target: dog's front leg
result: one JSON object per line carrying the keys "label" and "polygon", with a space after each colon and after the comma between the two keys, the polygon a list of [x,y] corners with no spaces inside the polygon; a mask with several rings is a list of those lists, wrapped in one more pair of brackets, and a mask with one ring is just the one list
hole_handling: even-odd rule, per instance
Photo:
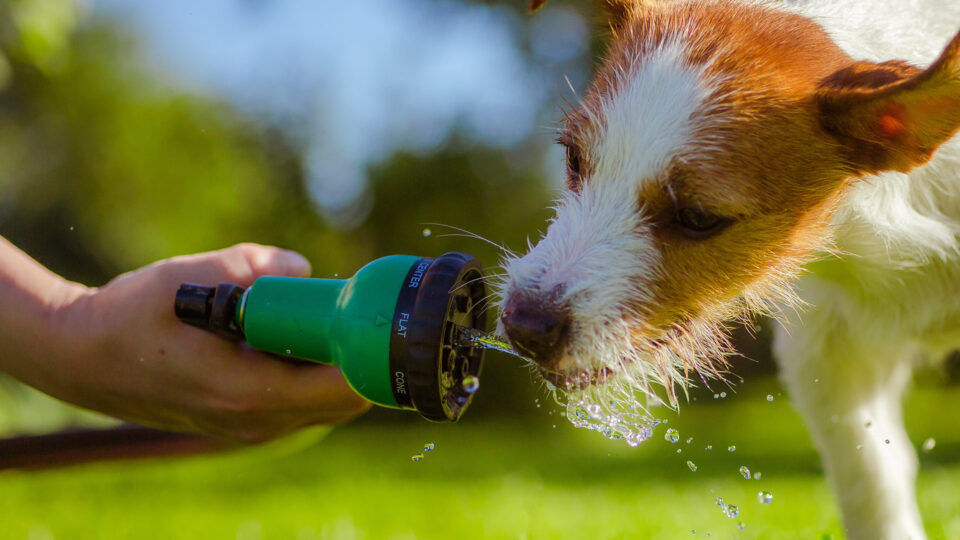
{"label": "dog's front leg", "polygon": [[911,372],[909,361],[914,351],[896,336],[887,336],[883,341],[863,339],[866,334],[828,306],[819,305],[803,314],[803,321],[794,320],[785,330],[781,328],[774,344],[783,379],[795,405],[803,417],[821,454],[826,472],[841,506],[846,532],[851,540],[904,539],[918,540],[925,538],[915,498],[916,456],[904,429],[901,408],[901,397]]}

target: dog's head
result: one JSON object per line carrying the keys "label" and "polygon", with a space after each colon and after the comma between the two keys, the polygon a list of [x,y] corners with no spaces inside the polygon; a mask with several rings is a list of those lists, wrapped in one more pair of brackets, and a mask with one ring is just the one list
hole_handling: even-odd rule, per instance
{"label": "dog's head", "polygon": [[686,0],[637,2],[608,0],[613,36],[609,50],[579,107],[568,113],[558,141],[567,148],[567,188],[544,237],[524,256],[507,260],[500,329],[520,351],[533,358],[551,382],[577,387],[619,378],[646,389],[651,381],[665,384],[671,402],[674,384],[695,373],[706,378],[719,370],[727,343],[722,322],[790,296],[787,282],[829,237],[828,220],[854,178],[886,170],[906,171],[926,162],[938,145],[951,137],[960,125],[960,36],[954,39],[933,66],[924,71],[899,61],[876,64],[851,60],[816,23],[804,17],[753,2]]}

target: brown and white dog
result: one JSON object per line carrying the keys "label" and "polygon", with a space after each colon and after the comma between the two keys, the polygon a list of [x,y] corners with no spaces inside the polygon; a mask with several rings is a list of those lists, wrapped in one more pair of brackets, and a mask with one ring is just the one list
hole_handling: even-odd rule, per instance
{"label": "brown and white dog", "polygon": [[938,356],[960,345],[960,137],[953,138],[960,124],[960,3],[952,0],[606,0],[613,36],[608,52],[581,104],[566,117],[559,140],[567,149],[568,187],[543,238],[524,256],[507,259],[499,330],[537,362],[549,381],[575,392],[596,386],[599,405],[628,385],[675,405],[675,391],[693,377],[712,377],[721,369],[726,343],[723,322],[757,312],[777,314],[789,331],[781,330],[774,343],[785,384],[811,431],[840,504],[851,539],[924,539],[914,492],[917,461],[902,422],[900,400],[918,354]]}

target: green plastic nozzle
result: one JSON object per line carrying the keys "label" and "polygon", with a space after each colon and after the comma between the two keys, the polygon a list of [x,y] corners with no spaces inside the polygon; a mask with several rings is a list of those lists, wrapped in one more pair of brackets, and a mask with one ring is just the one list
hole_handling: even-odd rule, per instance
{"label": "green plastic nozzle", "polygon": [[438,421],[456,421],[471,402],[474,386],[463,381],[478,376],[482,365],[483,349],[459,345],[459,333],[466,328],[485,330],[486,320],[477,306],[486,295],[481,266],[474,257],[461,253],[448,253],[435,259],[396,255],[374,260],[347,280],[279,277],[259,277],[248,289],[226,283],[213,287],[183,283],[176,296],[175,313],[184,321],[234,339],[244,339],[254,348],[283,356],[337,366],[356,393],[380,406],[416,410],[427,419]]}

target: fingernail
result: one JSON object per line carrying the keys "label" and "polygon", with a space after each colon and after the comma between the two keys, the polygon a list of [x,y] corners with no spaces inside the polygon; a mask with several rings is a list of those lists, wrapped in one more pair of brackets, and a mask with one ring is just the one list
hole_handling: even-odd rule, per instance
{"label": "fingernail", "polygon": [[280,256],[283,260],[282,261],[283,266],[287,268],[290,274],[300,276],[309,276],[311,273],[311,264],[305,257],[300,254],[293,251],[286,250],[282,250]]}

